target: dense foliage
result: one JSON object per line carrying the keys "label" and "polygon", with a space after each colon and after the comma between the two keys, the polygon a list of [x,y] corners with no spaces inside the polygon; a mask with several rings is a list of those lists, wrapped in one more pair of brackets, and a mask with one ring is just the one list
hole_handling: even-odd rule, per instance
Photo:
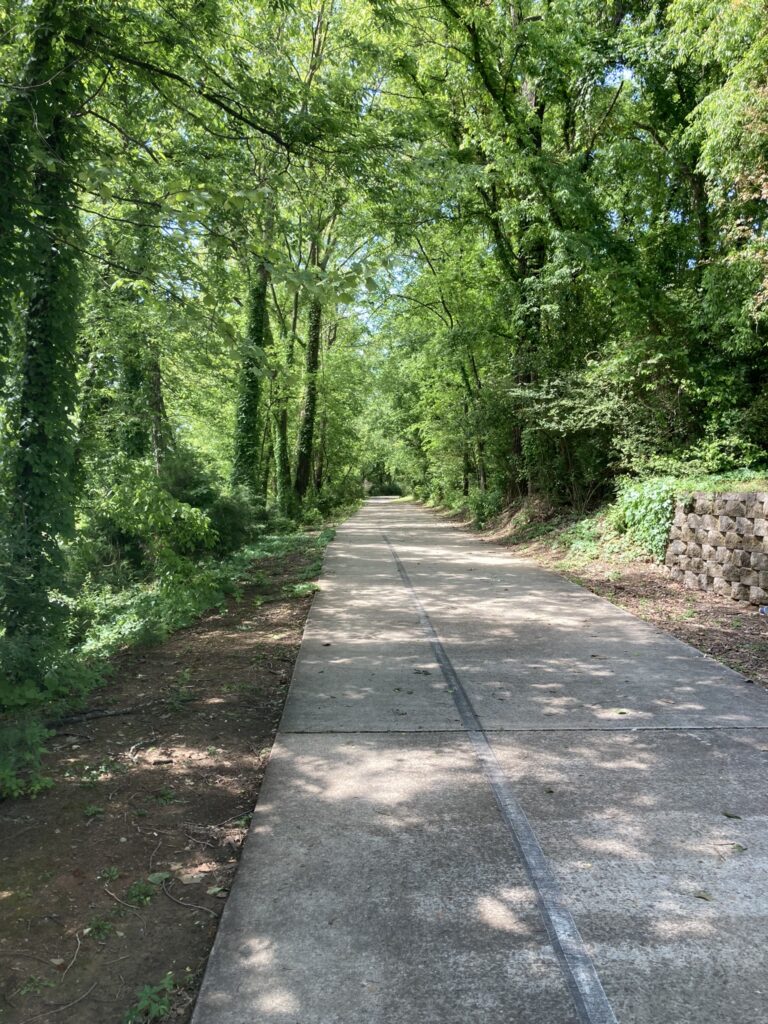
{"label": "dense foliage", "polygon": [[8,0],[0,11],[0,332],[2,712],[35,760],[41,716],[84,693],[94,680],[85,652],[93,621],[125,643],[174,618],[147,610],[152,603],[198,609],[234,552],[296,522],[314,525],[371,487],[468,507],[479,524],[529,497],[586,509],[618,490],[625,527],[652,509],[647,545],[657,550],[670,488],[637,482],[654,474],[721,472],[764,465],[768,432],[768,233],[768,13],[764,0],[516,1],[507,5],[461,0],[178,1]]}

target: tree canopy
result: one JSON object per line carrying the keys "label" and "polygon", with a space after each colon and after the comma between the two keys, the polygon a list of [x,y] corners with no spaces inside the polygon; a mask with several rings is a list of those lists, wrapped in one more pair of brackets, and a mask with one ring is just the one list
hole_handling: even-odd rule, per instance
{"label": "tree canopy", "polygon": [[0,531],[3,714],[46,708],[88,687],[81,649],[96,607],[147,581],[190,579],[203,561],[224,557],[270,525],[319,522],[372,488],[468,504],[480,520],[525,497],[585,508],[609,495],[618,478],[691,467],[712,471],[765,464],[768,441],[768,11],[764,0],[614,0],[515,0],[507,4],[459,0],[133,0],[5,0],[0,9]]}

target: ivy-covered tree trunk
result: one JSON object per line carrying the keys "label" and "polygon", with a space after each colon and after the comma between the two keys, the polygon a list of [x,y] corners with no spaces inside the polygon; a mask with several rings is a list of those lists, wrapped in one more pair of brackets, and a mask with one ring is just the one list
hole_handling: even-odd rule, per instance
{"label": "ivy-covered tree trunk", "polygon": [[[75,455],[73,424],[76,390],[79,273],[73,246],[79,228],[73,180],[78,144],[77,114],[82,98],[81,70],[66,38],[76,27],[72,7],[57,0],[49,0],[36,11],[32,56],[25,78],[26,89],[10,102],[27,108],[26,121],[14,112],[7,120],[26,132],[27,149],[16,149],[19,156],[37,146],[43,152],[35,159],[26,211],[23,270],[28,272],[16,295],[24,296],[23,325],[18,332],[20,355],[12,369],[13,383],[8,442],[3,457],[3,480],[6,492],[8,562],[2,599],[2,615],[6,630],[5,669],[17,695],[3,694],[3,703],[28,703],[36,692],[57,687],[56,655],[61,644],[65,609],[51,594],[62,586],[62,557],[58,538],[71,533],[73,522]],[[14,309],[2,309],[3,321],[12,320]]]}
{"label": "ivy-covered tree trunk", "polygon": [[166,455],[173,447],[173,433],[168,418],[164,399],[160,356],[157,346],[140,335],[132,337],[123,352],[121,361],[122,375],[121,385],[124,414],[121,427],[122,447],[126,454],[133,458],[141,458],[151,455],[158,473]]}
{"label": "ivy-covered tree trunk", "polygon": [[294,491],[299,502],[305,497],[311,481],[317,399],[317,380],[319,365],[320,342],[322,325],[322,307],[319,300],[313,298],[310,304],[309,311],[305,367],[305,388],[299,423]]}
{"label": "ivy-covered tree trunk", "polygon": [[292,510],[293,496],[289,450],[288,433],[288,411],[283,398],[276,413],[274,423],[274,439],[273,443],[275,463],[275,483],[276,501],[278,508],[283,515],[290,515]]}
{"label": "ivy-covered tree trunk", "polygon": [[234,440],[233,482],[249,489],[255,495],[259,489],[259,459],[261,440],[261,406],[262,384],[265,367],[265,351],[271,343],[267,297],[269,274],[267,268],[262,264],[254,275],[249,292],[245,346],[241,365]]}
{"label": "ivy-covered tree trunk", "polygon": [[321,419],[314,471],[314,484],[315,492],[319,494],[325,481],[326,460],[327,417],[325,412]]}
{"label": "ivy-covered tree trunk", "polygon": [[[129,285],[119,290],[118,297],[129,317],[131,326],[120,352],[120,408],[121,414],[120,441],[123,451],[131,458],[152,457],[158,474],[165,457],[173,446],[173,434],[167,415],[163,391],[163,381],[159,346],[152,336],[143,294]],[[151,276],[153,244],[160,229],[151,220],[140,228],[132,257],[132,266],[138,282],[146,280]]]}

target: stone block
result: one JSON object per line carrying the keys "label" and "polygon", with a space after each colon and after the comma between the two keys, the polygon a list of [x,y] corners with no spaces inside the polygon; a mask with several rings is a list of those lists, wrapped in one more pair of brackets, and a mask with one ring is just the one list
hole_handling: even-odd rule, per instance
{"label": "stone block", "polygon": [[741,516],[736,518],[736,531],[743,536],[751,536],[754,531],[754,521],[744,516]]}
{"label": "stone block", "polygon": [[694,496],[694,512],[700,515],[708,514],[712,512],[714,499],[712,495],[702,492],[697,492]]}
{"label": "stone block", "polygon": [[701,527],[696,529],[694,535],[696,543],[700,545],[708,541],[709,533],[707,529]]}
{"label": "stone block", "polygon": [[722,578],[731,583],[735,583],[740,582],[741,572],[741,568],[731,565],[724,565],[721,571],[722,575]]}
{"label": "stone block", "polygon": [[768,537],[768,519],[764,518],[755,518],[753,526],[753,532],[756,537]]}
{"label": "stone block", "polygon": [[746,516],[752,519],[763,517],[764,506],[764,502],[758,499],[756,495],[747,501],[747,505]]}
{"label": "stone block", "polygon": [[750,568],[757,570],[768,570],[768,554],[760,551],[753,551],[750,556]]}
{"label": "stone block", "polygon": [[725,538],[725,543],[728,548],[735,549],[740,547],[740,535],[734,530],[726,533]]}
{"label": "stone block", "polygon": [[757,605],[768,604],[768,591],[758,586],[752,586],[750,589],[750,595],[749,597],[750,603]]}
{"label": "stone block", "polygon": [[721,515],[719,518],[719,529],[722,533],[726,533],[735,529],[736,524],[735,519],[727,515]]}
{"label": "stone block", "polygon": [[724,498],[720,495],[716,495],[713,502],[713,510],[714,514],[718,516],[725,513],[725,507],[726,503]]}
{"label": "stone block", "polygon": [[676,566],[677,567],[672,567],[669,571],[670,578],[678,582],[682,582],[684,575],[684,571]]}
{"label": "stone block", "polygon": [[689,570],[690,568],[691,559],[687,555],[683,555],[678,558],[678,564],[679,568],[685,571]]}
{"label": "stone block", "polygon": [[740,580],[741,583],[747,586],[757,586],[759,582],[759,574],[757,571],[749,569],[742,569]]}
{"label": "stone block", "polygon": [[729,552],[728,548],[723,544],[716,547],[716,561],[719,563],[724,564],[728,558]]}
{"label": "stone block", "polygon": [[709,561],[714,561],[716,554],[716,548],[706,542],[701,545],[701,557]]}
{"label": "stone block", "polygon": [[706,530],[719,529],[719,517],[712,514],[705,514],[702,518],[702,525]]}
{"label": "stone block", "polygon": [[743,550],[750,552],[757,551],[762,551],[762,538],[751,535],[742,538],[741,543]]}
{"label": "stone block", "polygon": [[730,597],[731,591],[731,583],[720,577],[715,577],[713,581],[713,591],[717,594]]}
{"label": "stone block", "polygon": [[725,513],[729,516],[736,517],[745,515],[746,511],[746,503],[743,499],[743,495],[732,494],[726,496]]}
{"label": "stone block", "polygon": [[705,570],[708,576],[712,578],[715,578],[721,575],[721,571],[722,567],[721,564],[713,560],[705,561]]}
{"label": "stone block", "polygon": [[678,556],[685,553],[688,545],[682,540],[673,540],[668,547],[668,552],[670,552],[674,555]]}
{"label": "stone block", "polygon": [[768,571],[759,571],[757,585],[764,589],[768,590]]}
{"label": "stone block", "polygon": [[669,532],[669,541],[680,539],[681,533],[680,527],[672,525]]}
{"label": "stone block", "polygon": [[673,519],[673,525],[679,528],[686,524],[687,520],[687,516],[681,505],[677,505]]}
{"label": "stone block", "polygon": [[688,569],[695,573],[700,573],[704,571],[704,563],[700,557],[688,557]]}
{"label": "stone block", "polygon": [[690,557],[695,558],[700,558],[702,555],[702,545],[696,542],[690,542],[687,547],[687,553]]}
{"label": "stone block", "polygon": [[699,589],[698,574],[691,571],[685,571],[683,581],[683,586],[687,589]]}
{"label": "stone block", "polygon": [[686,526],[681,527],[681,539],[686,542],[695,541],[696,535],[696,530],[686,525]]}
{"label": "stone block", "polygon": [[709,530],[707,533],[707,542],[716,548],[725,545],[725,535],[718,530]]}
{"label": "stone block", "polygon": [[707,575],[706,571],[702,571],[698,577],[698,588],[703,591],[707,590],[710,584],[710,581]]}
{"label": "stone block", "polygon": [[733,600],[749,601],[750,593],[750,588],[740,582],[733,582],[731,588],[731,596]]}

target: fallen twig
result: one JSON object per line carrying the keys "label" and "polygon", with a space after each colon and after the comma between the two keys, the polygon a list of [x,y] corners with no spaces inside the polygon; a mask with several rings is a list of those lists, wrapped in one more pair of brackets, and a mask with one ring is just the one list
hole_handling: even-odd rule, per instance
{"label": "fallen twig", "polygon": [[47,965],[47,966],[51,966],[51,961],[36,955],[20,951],[4,950],[0,950],[0,956],[15,957],[25,958],[34,960]]}
{"label": "fallen twig", "polygon": [[177,904],[189,909],[195,909],[202,910],[209,913],[213,917],[218,919],[219,915],[214,911],[206,907],[185,902],[178,899],[169,892],[164,881],[163,881],[162,886],[163,891],[167,897]]}
{"label": "fallen twig", "polygon": [[148,866],[151,873],[153,866],[153,861],[154,857],[158,851],[162,843],[162,838],[159,838],[157,843],[149,858]]}
{"label": "fallen twig", "polygon": [[251,811],[243,811],[235,815],[211,827],[222,827],[230,822],[238,820],[252,813]]}
{"label": "fallen twig", "polygon": [[62,975],[62,982],[77,958],[81,945],[81,941],[77,932],[76,931],[76,936],[77,946],[74,954],[71,960],[64,971]]}
{"label": "fallen twig", "polygon": [[20,1022],[20,1024],[30,1024],[43,1018],[70,1008],[76,1005],[86,998],[97,986],[100,983],[97,981],[84,993],[76,999],[68,1003],[57,1006],[51,1009]]}
{"label": "fallen twig", "polygon": [[100,718],[127,715],[149,708],[162,701],[154,700],[120,709],[110,709],[98,708],[46,722],[46,727],[54,729],[64,725]]}
{"label": "fallen twig", "polygon": [[194,842],[212,849],[217,849],[217,845],[195,837],[191,835],[187,832],[183,832],[186,838]]}
{"label": "fallen twig", "polygon": [[109,889],[107,885],[104,886],[104,891],[117,902],[128,909],[137,916],[144,926],[144,920],[138,910],[138,908],[124,901]]}

